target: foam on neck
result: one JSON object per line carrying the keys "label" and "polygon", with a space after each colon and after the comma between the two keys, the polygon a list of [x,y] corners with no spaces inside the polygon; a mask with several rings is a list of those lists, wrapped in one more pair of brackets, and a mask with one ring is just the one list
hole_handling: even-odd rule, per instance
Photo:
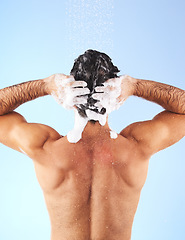
{"label": "foam on neck", "polygon": [[82,118],[78,113],[76,109],[75,110],[75,122],[73,130],[72,130],[67,134],[67,138],[70,143],[77,143],[82,137],[82,133],[84,129],[88,122],[88,118]]}
{"label": "foam on neck", "polygon": [[[84,118],[80,116],[77,110],[75,110],[75,119],[74,128],[67,134],[67,138],[70,143],[77,143],[82,137],[82,133],[87,124],[89,120],[99,121],[99,123],[103,126],[106,124],[107,114],[102,115],[90,110],[86,110],[87,118]],[[112,130],[110,132],[110,136],[112,139],[116,139],[117,137],[117,133]]]}

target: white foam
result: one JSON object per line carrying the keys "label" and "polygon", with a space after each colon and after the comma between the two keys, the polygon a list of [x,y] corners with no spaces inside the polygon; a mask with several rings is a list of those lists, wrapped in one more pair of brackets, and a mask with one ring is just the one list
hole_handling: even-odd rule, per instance
{"label": "white foam", "polygon": [[93,98],[99,100],[100,102],[96,104],[96,106],[100,105],[106,109],[107,114],[109,114],[113,111],[119,109],[119,108],[123,103],[123,101],[121,102],[118,97],[121,95],[121,86],[124,76],[123,76],[109,80],[103,84],[105,86],[101,87],[96,87],[95,90],[100,93],[97,93],[93,94]]}
{"label": "white foam", "polygon": [[[86,95],[90,93],[90,90],[86,87],[87,85],[87,83],[83,81],[75,81],[74,77],[72,76],[67,76],[63,74],[55,74],[55,83],[57,88],[57,92],[53,92],[52,95],[57,102],[65,108],[68,109],[73,109],[74,105],[79,104],[83,104],[86,103],[87,99],[87,96],[77,97],[80,95]],[[82,88],[77,88],[79,87],[84,87]]]}
{"label": "white foam", "polygon": [[[113,111],[118,109],[122,104],[118,99],[121,93],[121,88],[122,80],[124,76],[122,76],[122,77],[109,80],[109,81],[105,82],[103,87],[98,87],[94,89],[98,92],[92,95],[93,98],[98,100],[99,101],[95,105],[98,109],[99,113],[103,107],[107,109],[105,114],[100,114],[95,112],[88,109],[86,111],[87,118],[83,118],[79,115],[77,111],[75,109],[75,122],[74,129],[67,134],[67,138],[69,142],[74,143],[78,142],[81,138],[82,137],[82,133],[85,127],[89,120],[93,120],[98,121],[103,127],[106,123],[106,122],[108,115],[109,114]],[[115,140],[118,136],[116,132],[112,130],[110,132],[110,137]]]}
{"label": "white foam", "polygon": [[[67,134],[67,138],[70,143],[77,143],[82,137],[82,133],[84,129],[88,122],[88,121],[92,120],[99,121],[99,122],[103,127],[106,123],[106,121],[108,114],[103,114],[105,115],[99,114],[97,113],[88,109],[87,111],[86,109],[87,118],[84,118],[79,115],[76,109],[75,112],[75,122],[73,130],[72,130]],[[118,136],[116,132],[112,130],[110,132],[110,136],[112,139],[116,139]]]}
{"label": "white foam", "polygon": [[88,109],[87,108],[86,113],[89,121],[90,120],[99,121],[99,122],[103,127],[106,123],[107,114],[102,115],[102,114],[97,113]]}
{"label": "white foam", "polygon": [[112,139],[116,139],[118,136],[116,132],[112,130],[110,132],[110,136]]}
{"label": "white foam", "polygon": [[[98,109],[98,112],[100,112],[102,108],[106,108],[106,114],[101,114],[97,113],[89,109],[86,110],[86,118],[81,117],[75,108],[75,121],[74,128],[67,134],[67,138],[70,143],[76,143],[82,138],[82,134],[85,127],[90,120],[98,121],[103,127],[106,123],[108,115],[113,111],[118,109],[123,104],[123,100],[120,101],[119,97],[121,94],[122,80],[125,78],[122,75],[121,77],[108,80],[109,81],[105,82],[103,87],[95,87],[96,93],[91,96],[98,101],[95,105]],[[83,104],[87,102],[87,96],[81,96],[89,93],[89,90],[85,86],[82,81],[76,82],[73,77],[65,79],[61,81],[61,77],[59,75],[56,79],[56,83],[59,88],[57,99],[59,103],[63,105],[66,108],[73,108],[77,104]],[[115,131],[111,130],[110,133],[110,137],[115,140],[118,136]],[[79,87],[80,86],[84,85],[83,88],[77,88],[79,83]],[[74,87],[68,83],[73,82]]]}
{"label": "white foam", "polygon": [[75,122],[73,130],[72,130],[67,134],[67,138],[70,143],[77,143],[82,137],[82,133],[89,120],[92,120],[99,121],[99,123],[103,126],[105,125],[106,121],[106,116],[108,115],[102,115],[88,109],[87,111],[86,109],[87,118],[84,118],[79,115],[77,110],[75,108]]}
{"label": "white foam", "polygon": [[88,122],[88,118],[83,118],[79,115],[77,110],[75,108],[75,122],[73,130],[72,130],[67,134],[67,138],[70,143],[77,143],[82,137],[82,133],[85,127]]}

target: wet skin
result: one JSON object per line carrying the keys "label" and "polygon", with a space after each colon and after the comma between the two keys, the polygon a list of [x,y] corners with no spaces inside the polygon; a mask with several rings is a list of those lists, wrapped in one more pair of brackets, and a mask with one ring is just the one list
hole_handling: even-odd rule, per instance
{"label": "wet skin", "polygon": [[89,122],[86,126],[83,132],[82,139],[76,144],[69,143],[65,137],[61,137],[55,130],[46,125],[31,123],[27,123],[21,115],[15,112],[4,115],[0,117],[0,142],[11,148],[28,155],[34,162],[37,177],[43,191],[51,221],[51,240],[130,240],[133,221],[142,188],[146,179],[149,159],[153,154],[172,145],[185,136],[185,115],[164,111],[157,115],[151,120],[134,123],[123,129],[117,139],[111,139],[108,123],[103,127],[97,122],[93,124]]}
{"label": "wet skin", "polygon": [[147,174],[148,164],[148,160],[139,149],[135,140],[129,140],[123,136],[119,135],[117,139],[111,139],[108,128],[99,127],[98,132],[95,126],[91,124],[95,128],[95,132],[90,136],[84,132],[83,137],[78,143],[74,144],[69,143],[65,137],[61,138],[56,141],[51,141],[46,144],[44,151],[34,156],[34,161],[37,177],[43,191],[51,221],[52,233],[51,240],[127,240],[131,239],[131,231],[134,217],[137,207],[141,190],[144,184]]}
{"label": "wet skin", "polygon": [[[168,85],[162,83],[134,78],[127,76],[122,83],[122,92],[118,100],[121,102],[131,96],[141,97],[149,101],[155,102],[161,106],[166,110],[158,114],[151,120],[144,121],[131,124],[123,130],[117,139],[111,139],[109,135],[109,130],[108,123],[103,127],[97,122],[96,124],[88,123],[84,130],[82,139],[77,144],[72,144],[67,141],[66,137],[62,137],[53,129],[46,125],[31,123],[27,123],[23,116],[13,111],[17,107],[26,102],[46,95],[59,92],[54,83],[55,75],[49,76],[49,78],[27,82],[1,89],[0,94],[0,142],[5,145],[20,152],[24,153],[33,159],[38,180],[43,190],[51,221],[52,234],[50,239],[55,240],[127,240],[131,239],[131,230],[141,191],[145,181],[147,173],[149,158],[154,154],[176,143],[185,136],[185,91],[181,89]],[[66,79],[66,75],[60,74],[61,80]],[[124,121],[120,116],[117,121]]]}

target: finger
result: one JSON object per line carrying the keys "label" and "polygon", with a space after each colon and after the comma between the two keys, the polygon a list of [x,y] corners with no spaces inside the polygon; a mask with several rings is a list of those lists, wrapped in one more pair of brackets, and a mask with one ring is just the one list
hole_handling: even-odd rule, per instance
{"label": "finger", "polygon": [[71,83],[71,86],[75,88],[76,87],[86,87],[87,85],[88,84],[84,81],[75,81]]}
{"label": "finger", "polygon": [[109,102],[113,101],[113,100],[118,98],[121,94],[121,93],[120,89],[115,89],[117,90],[107,92],[95,93],[92,95],[93,98],[97,100],[101,101],[105,100],[103,101],[111,101]]}
{"label": "finger", "polygon": [[75,97],[73,100],[73,101],[75,105],[78,104],[86,104],[87,102],[87,97],[81,96],[83,97]]}
{"label": "finger", "polygon": [[74,95],[78,96],[81,95],[86,95],[90,94],[90,90],[87,88],[74,88],[73,91]]}
{"label": "finger", "polygon": [[101,102],[97,102],[93,105],[98,108],[103,108],[103,104],[102,106]]}
{"label": "finger", "polygon": [[97,86],[99,87],[95,87],[95,91],[98,92],[104,92],[105,91],[105,87],[103,86],[104,87],[101,86]]}
{"label": "finger", "polygon": [[107,85],[103,87],[97,87],[95,88],[96,92],[104,92],[109,93],[116,90],[116,87],[112,85]]}
{"label": "finger", "polygon": [[96,93],[91,95],[93,96],[92,97],[93,99],[101,101],[105,96],[105,93]]}

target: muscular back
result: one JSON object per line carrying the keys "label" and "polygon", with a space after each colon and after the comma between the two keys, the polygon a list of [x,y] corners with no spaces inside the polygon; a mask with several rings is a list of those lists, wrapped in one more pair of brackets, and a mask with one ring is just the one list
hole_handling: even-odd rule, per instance
{"label": "muscular back", "polygon": [[147,175],[148,158],[155,153],[172,145],[185,136],[185,91],[166,84],[133,78],[128,75],[121,79],[121,93],[117,98],[111,94],[117,78],[106,80],[107,86],[96,88],[95,99],[100,100],[99,106],[104,107],[104,92],[108,97],[107,106],[113,102],[121,103],[130,96],[137,96],[159,104],[166,110],[149,121],[134,123],[125,128],[116,140],[110,139],[109,132],[104,126],[95,133],[90,125],[88,136],[84,137],[76,144],[71,144],[52,128],[41,124],[28,123],[20,114],[11,111],[26,102],[47,95],[56,95],[61,104],[65,103],[65,89],[70,88],[72,100],[75,100],[75,104],[84,104],[84,95],[90,94],[83,81],[65,83],[70,76],[59,74],[60,84],[55,83],[55,74],[47,78],[19,84],[0,90],[0,142],[9,147],[26,154],[34,160],[37,176],[43,190],[49,212],[52,226],[52,240],[103,240],[116,239],[129,240],[131,235],[131,229],[141,190]]}
{"label": "muscular back", "polygon": [[52,240],[114,240],[129,240],[131,236],[131,230],[134,216],[138,203],[141,190],[146,178],[148,165],[148,160],[151,155],[173,144],[181,139],[185,134],[185,115],[177,114],[165,111],[156,116],[153,120],[131,124],[123,130],[117,139],[111,139],[108,127],[98,125],[94,126],[88,124],[83,133],[83,137],[78,143],[74,144],[69,143],[65,137],[62,138],[55,130],[47,126],[40,124],[27,123],[21,115],[14,112],[4,115],[0,117],[0,142],[18,151],[26,153],[34,162],[37,176],[45,197],[51,221],[52,231]]}
{"label": "muscular back", "polygon": [[114,240],[126,240],[131,238],[131,231],[133,220],[138,203],[141,190],[146,178],[147,172],[148,162],[138,148],[137,143],[133,140],[129,140],[120,135],[116,140],[111,139],[106,131],[105,134],[91,138],[83,138],[76,144],[70,144],[65,137],[53,142],[47,144],[43,154],[35,157],[34,161],[37,177],[43,191],[50,217],[52,229],[52,240],[91,240]]}

